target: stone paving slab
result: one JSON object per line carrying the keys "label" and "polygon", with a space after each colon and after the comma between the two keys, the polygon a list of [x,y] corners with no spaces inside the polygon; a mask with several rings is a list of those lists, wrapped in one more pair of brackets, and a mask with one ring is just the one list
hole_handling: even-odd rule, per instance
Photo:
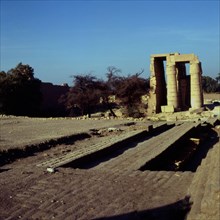
{"label": "stone paving slab", "polygon": [[204,220],[208,219],[213,220],[218,220],[220,216],[220,163],[219,159],[220,151],[220,141],[213,146],[208,153],[206,157],[198,168],[190,186],[188,192],[191,196],[191,201],[192,199],[193,204],[192,208],[186,220],[196,220],[194,219]]}
{"label": "stone paving slab", "polygon": [[216,118],[209,118],[204,122],[206,123],[212,125],[210,126],[215,126],[220,124],[220,119]]}
{"label": "stone paving slab", "polygon": [[58,157],[56,157],[38,164],[36,165],[39,167],[43,167],[56,168],[64,165],[68,163],[72,162],[77,159],[87,156],[96,152],[98,152],[101,150],[107,149],[113,146],[114,145],[127,140],[131,138],[133,138],[138,135],[140,135],[146,131],[140,130],[136,131],[131,131],[127,133],[121,135],[110,137],[104,142],[103,142],[89,146],[88,148],[79,149],[75,151],[61,155]]}
{"label": "stone paving slab", "polygon": [[[137,172],[132,175],[119,175],[111,172],[84,170],[79,170],[64,168],[59,168],[59,172],[52,174],[45,174],[41,180],[37,180],[32,183],[30,187],[18,193],[12,199],[17,203],[16,207],[12,207],[6,212],[0,214],[5,220],[20,219],[82,219],[86,220],[117,215],[126,215],[132,212],[139,212],[168,205],[184,199],[187,189],[187,185],[180,185],[183,177],[186,182],[191,182],[192,176],[192,172],[152,172],[150,177],[148,172]],[[175,188],[175,194],[172,193]],[[168,186],[166,183],[169,181]]]}
{"label": "stone paving slab", "polygon": [[153,132],[154,132],[159,129],[164,129],[164,127],[167,127],[167,124],[163,122],[159,122],[153,125],[149,125],[145,124],[144,129],[143,128],[136,130],[127,131],[123,133],[119,133],[116,135],[109,136],[105,139],[98,143],[94,144],[89,144],[89,146],[69,152],[70,153],[63,153],[63,154],[56,157],[51,158],[47,160],[37,164],[38,167],[57,168],[57,167],[65,165],[74,161],[81,158],[94,154],[99,153],[104,150],[107,150],[111,148],[111,151],[119,149],[125,144],[128,144],[129,141],[132,142],[139,137],[140,138],[144,138],[142,137],[148,135]]}
{"label": "stone paving slab", "polygon": [[[200,219],[217,219],[218,215],[219,187],[219,141],[210,151],[196,172],[146,171],[142,171],[136,170],[136,164],[131,161],[141,161],[141,153],[148,155],[155,147],[150,150],[143,146],[140,155],[134,150],[138,145],[134,148],[126,151],[117,157],[124,160],[111,159],[100,169],[95,168],[86,170],[60,167],[55,173],[49,173],[45,171],[44,167],[37,167],[35,162],[42,158],[43,152],[30,157],[21,159],[0,168],[0,220],[11,219],[47,219],[72,219],[82,220],[99,219],[111,220],[115,218],[137,220],[147,216],[155,219],[176,219],[180,217],[179,215],[173,216],[175,212],[178,214],[186,208],[185,197],[189,192],[189,187],[192,187],[190,191],[194,204],[191,208],[195,215],[189,215],[189,220]],[[175,131],[171,129],[162,133],[158,136],[158,143],[160,143],[159,138],[166,144],[166,139],[169,131],[169,136],[175,139],[181,131],[180,127],[187,130],[188,125],[178,125]],[[153,136],[150,146],[156,142]],[[130,172],[125,172],[127,168]],[[149,155],[153,155],[157,152],[153,153]],[[128,153],[130,150],[132,154]],[[204,192],[202,196],[201,191]]]}
{"label": "stone paving slab", "polygon": [[129,172],[137,170],[141,168],[144,164],[153,159],[164,151],[183,136],[184,135],[198,125],[197,123],[183,123],[168,130],[157,136],[155,136],[147,140],[140,143],[137,143],[137,146],[128,150],[122,154],[117,157],[111,159],[98,165],[93,169],[99,169],[114,170],[118,172]]}

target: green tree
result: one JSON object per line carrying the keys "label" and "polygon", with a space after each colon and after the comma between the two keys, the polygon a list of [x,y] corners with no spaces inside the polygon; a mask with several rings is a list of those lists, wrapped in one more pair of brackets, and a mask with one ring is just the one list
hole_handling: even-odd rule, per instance
{"label": "green tree", "polygon": [[35,78],[34,77],[34,69],[28,65],[24,65],[20,62],[16,67],[10,70],[6,74],[3,70],[0,75],[0,109],[1,113],[7,114],[20,115],[25,115],[29,116],[38,115],[41,101],[41,97],[40,88],[41,81]]}
{"label": "green tree", "polygon": [[116,104],[109,101],[110,96],[115,95],[118,100],[123,107],[127,110],[129,116],[134,116],[135,112],[137,113],[138,107],[141,101],[141,96],[147,94],[149,87],[149,80],[140,77],[143,71],[124,77],[118,75],[121,71],[115,67],[107,67],[107,80],[105,81],[98,79],[90,74],[84,75],[73,75],[73,86],[67,94],[68,95],[63,96],[61,100],[65,105],[67,110],[74,113],[70,115],[76,115],[77,111],[81,115],[88,114],[89,118],[91,115],[91,113],[95,112],[101,104],[100,101],[102,101],[102,105],[106,109],[110,110],[111,114],[116,117],[113,108]]}
{"label": "green tree", "polygon": [[99,104],[102,93],[104,83],[100,80],[90,74],[86,74],[88,75],[74,75],[73,86],[67,94],[66,97],[63,97],[63,102],[65,103],[67,110],[72,111],[80,110],[81,115],[89,114],[87,115],[91,118],[91,113],[94,111],[95,107]]}
{"label": "green tree", "polygon": [[203,76],[202,79],[202,87],[204,92],[209,93],[215,92],[219,92],[219,87],[218,80],[216,80],[212,78],[209,76]]}
{"label": "green tree", "polygon": [[217,83],[218,82],[219,85],[220,81],[220,74],[219,72],[217,77],[216,78]]}
{"label": "green tree", "polygon": [[148,93],[149,89],[149,80],[147,79],[141,78],[140,75],[145,71],[143,70],[132,75],[128,75],[127,77],[122,77],[118,75],[118,73],[122,72],[118,69],[114,67],[110,67],[108,68],[107,79],[108,77],[107,83],[109,86],[112,94],[115,94],[116,96],[120,101],[121,105],[125,107],[127,111],[128,116],[132,116],[139,115],[138,108],[141,102],[141,98],[143,94],[144,95]]}

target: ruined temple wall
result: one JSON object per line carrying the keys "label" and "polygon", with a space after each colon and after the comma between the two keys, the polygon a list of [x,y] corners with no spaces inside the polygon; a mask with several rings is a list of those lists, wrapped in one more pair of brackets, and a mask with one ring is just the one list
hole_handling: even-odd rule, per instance
{"label": "ruined temple wall", "polygon": [[[202,82],[201,81],[202,70],[200,61],[199,61],[198,57],[193,54],[187,54],[172,53],[168,54],[157,54],[151,56],[150,69],[151,74],[150,81],[150,90],[149,107],[148,112],[160,112],[162,107],[167,107],[167,109],[175,111],[180,110],[184,110],[188,107],[193,109],[200,108],[203,104]],[[190,63],[190,82],[186,72],[185,63]],[[166,74],[164,72],[163,61],[166,61]],[[165,74],[167,79],[165,81]]]}

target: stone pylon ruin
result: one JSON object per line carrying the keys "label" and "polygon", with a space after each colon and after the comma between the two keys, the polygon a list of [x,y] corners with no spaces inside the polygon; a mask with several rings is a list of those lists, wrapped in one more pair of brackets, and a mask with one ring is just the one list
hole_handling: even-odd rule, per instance
{"label": "stone pylon ruin", "polygon": [[[201,108],[203,104],[202,81],[201,77],[202,73],[201,63],[198,58],[198,57],[192,54],[167,53],[169,54],[157,54],[151,55],[150,66],[150,70],[151,74],[150,79],[150,96],[149,100],[148,109],[149,113],[168,112],[181,111],[190,109],[196,109]],[[189,75],[187,75],[186,66],[185,64],[189,64]]]}

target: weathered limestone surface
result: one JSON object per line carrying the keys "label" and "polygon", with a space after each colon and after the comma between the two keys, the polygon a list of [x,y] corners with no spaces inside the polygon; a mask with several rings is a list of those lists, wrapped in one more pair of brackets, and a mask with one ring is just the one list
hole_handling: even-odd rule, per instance
{"label": "weathered limestone surface", "polygon": [[167,72],[167,105],[169,106],[173,106],[174,108],[178,108],[178,94],[177,89],[176,68],[174,63],[172,64],[167,64],[167,68],[166,66]]}
{"label": "weathered limestone surface", "polygon": [[172,106],[167,105],[169,106],[161,106],[161,112],[164,113],[170,113],[174,112],[174,107]]}
{"label": "weathered limestone surface", "polygon": [[190,76],[191,82],[190,80],[191,90],[190,88],[191,94],[191,107],[194,108],[200,108],[202,105],[202,94],[201,89],[202,91],[201,84],[201,72],[200,63],[190,63]]}
{"label": "weathered limestone surface", "polygon": [[[151,55],[150,70],[151,74],[150,81],[150,86],[151,88],[149,101],[148,106],[148,113],[156,113],[161,112],[161,110],[165,108],[160,106],[167,106],[167,109],[173,109],[173,111],[193,109],[201,108],[203,105],[203,97],[201,83],[201,79],[202,71],[201,64],[197,56],[193,54],[188,54],[170,53],[168,54],[157,54]],[[185,63],[189,63],[189,75],[186,74],[186,70]],[[164,60],[166,63],[166,68],[164,68],[165,65]]]}

